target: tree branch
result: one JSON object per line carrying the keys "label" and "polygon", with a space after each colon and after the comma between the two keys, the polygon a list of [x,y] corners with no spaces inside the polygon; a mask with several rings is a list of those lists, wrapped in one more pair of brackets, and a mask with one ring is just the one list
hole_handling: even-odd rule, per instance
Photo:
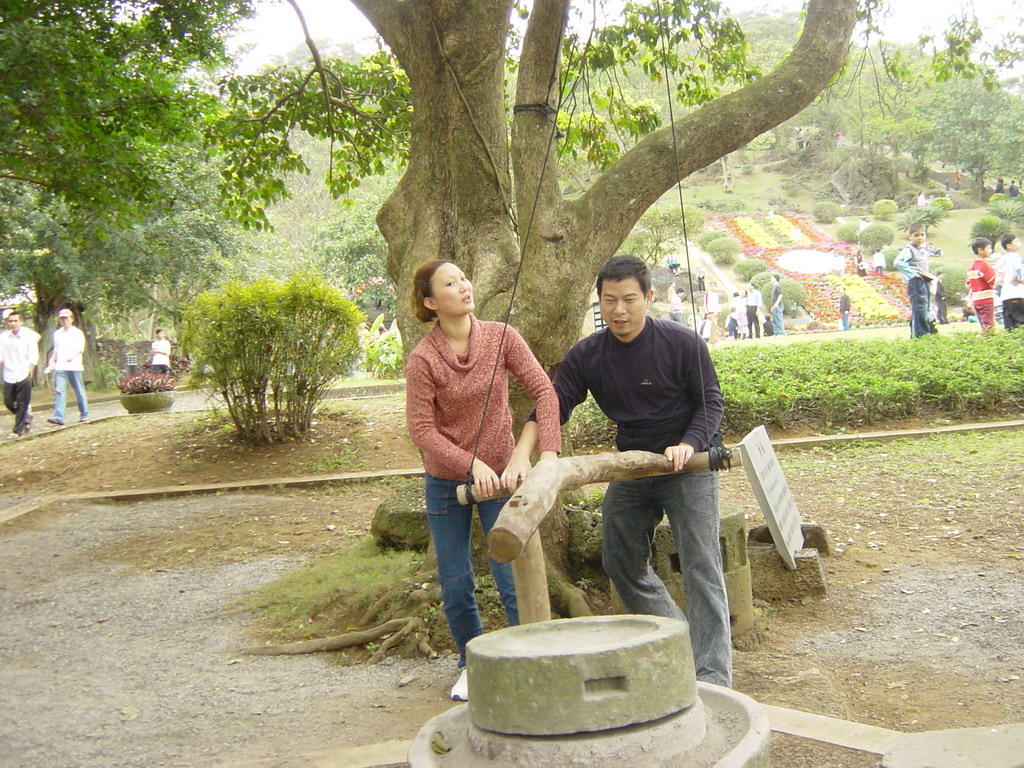
{"label": "tree branch", "polygon": [[680,179],[733,151],[802,110],[825,88],[843,64],[854,25],[857,0],[810,0],[804,31],[790,56],[771,73],[739,90],[721,97],[679,120],[675,124],[676,141],[680,150],[677,166],[673,153],[672,126],[666,126],[648,135],[596,180],[593,186],[577,200],[567,204],[577,213],[584,228],[599,220],[602,226],[588,227],[601,240],[621,242],[644,212]]}
{"label": "tree branch", "polygon": [[517,209],[521,208],[520,222],[529,222],[533,202],[539,198],[547,203],[537,206],[542,210],[551,211],[559,195],[557,165],[554,158],[555,148],[554,136],[559,96],[560,49],[566,26],[569,6],[568,0],[539,0],[533,5],[524,39],[520,62],[512,127],[513,133],[512,151]]}

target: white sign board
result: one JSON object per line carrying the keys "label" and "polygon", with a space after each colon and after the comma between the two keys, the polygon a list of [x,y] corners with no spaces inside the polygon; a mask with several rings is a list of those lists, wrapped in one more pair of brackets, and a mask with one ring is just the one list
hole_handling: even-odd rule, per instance
{"label": "white sign board", "polygon": [[745,437],[739,446],[742,452],[742,462],[749,481],[765,517],[775,545],[784,562],[792,570],[796,569],[795,555],[804,545],[800,515],[764,426],[759,426]]}

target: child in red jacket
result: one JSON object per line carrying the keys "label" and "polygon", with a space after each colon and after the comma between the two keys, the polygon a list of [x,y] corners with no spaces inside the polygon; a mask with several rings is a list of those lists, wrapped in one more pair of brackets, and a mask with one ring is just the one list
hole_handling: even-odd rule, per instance
{"label": "child in red jacket", "polygon": [[988,238],[978,237],[971,241],[971,246],[975,259],[967,273],[967,284],[970,290],[972,304],[982,328],[982,333],[990,333],[994,331],[994,308],[996,273],[987,260],[992,256],[992,243]]}

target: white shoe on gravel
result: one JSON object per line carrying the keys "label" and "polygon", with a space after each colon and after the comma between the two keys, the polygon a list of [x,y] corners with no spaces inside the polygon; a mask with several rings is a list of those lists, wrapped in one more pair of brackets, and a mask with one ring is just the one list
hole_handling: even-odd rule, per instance
{"label": "white shoe on gravel", "polygon": [[457,701],[468,701],[468,684],[467,671],[463,669],[458,680],[451,690],[450,695],[451,699]]}

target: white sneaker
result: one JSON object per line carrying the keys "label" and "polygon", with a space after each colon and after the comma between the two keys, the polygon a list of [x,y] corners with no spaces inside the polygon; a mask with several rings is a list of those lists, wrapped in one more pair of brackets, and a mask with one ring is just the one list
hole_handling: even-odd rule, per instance
{"label": "white sneaker", "polygon": [[458,680],[451,690],[450,695],[451,699],[457,701],[468,701],[468,685],[467,670],[463,669]]}

